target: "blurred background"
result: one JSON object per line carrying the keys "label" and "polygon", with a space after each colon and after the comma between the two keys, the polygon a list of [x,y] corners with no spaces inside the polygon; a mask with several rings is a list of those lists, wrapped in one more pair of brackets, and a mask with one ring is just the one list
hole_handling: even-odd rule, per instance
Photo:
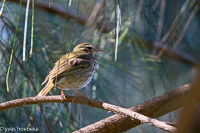
{"label": "blurred background", "polygon": [[[197,63],[200,56],[199,52],[200,48],[199,41],[200,31],[198,27],[200,26],[199,13],[198,9],[200,4],[198,0],[152,0],[148,1],[140,0],[55,0],[38,0],[30,1],[30,5],[28,9],[26,0],[9,0],[0,2],[2,13],[0,19],[0,89],[0,103],[20,98],[33,97],[44,87],[41,84],[58,59],[63,55],[73,50],[76,45],[80,43],[87,42],[92,44],[96,47],[103,50],[95,55],[97,63],[97,69],[93,79],[89,85],[79,91],[83,95],[93,99],[127,108],[134,106],[147,100],[190,82],[194,80],[196,76],[196,70],[194,67]],[[94,108],[84,105],[68,103],[63,104],[59,103],[51,103],[47,104],[29,105],[10,109],[0,112],[0,127],[38,127],[41,132],[71,132],[81,128],[112,115],[114,113],[109,113],[101,109]],[[155,132],[162,133],[165,132],[152,126],[144,124],[125,132],[130,133],[140,133]],[[180,112],[174,111],[159,118],[159,120],[172,122],[176,122]],[[7,92],[6,85],[6,78],[12,50],[14,51],[8,80],[10,92]],[[47,95],[60,95],[60,89],[52,89]],[[73,89],[69,91],[63,91],[67,95],[77,95]],[[23,51],[26,58],[23,62]]]}

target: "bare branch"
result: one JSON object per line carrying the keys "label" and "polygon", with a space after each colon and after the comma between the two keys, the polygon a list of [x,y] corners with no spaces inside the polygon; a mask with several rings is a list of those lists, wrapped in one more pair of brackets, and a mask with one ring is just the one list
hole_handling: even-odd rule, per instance
{"label": "bare branch", "polygon": [[103,103],[102,106],[103,106],[105,110],[115,112],[113,113],[121,114],[126,116],[130,116],[134,122],[135,118],[136,119],[141,121],[141,123],[145,123],[151,125],[152,125],[161,129],[166,130],[164,131],[175,132],[176,130],[176,128],[172,126],[167,124],[167,123],[154,119],[148,117],[140,114],[136,112],[132,111],[129,109],[122,108],[117,106],[106,103]]}
{"label": "bare branch", "polygon": [[[190,89],[192,84],[186,84],[171,91],[163,94],[147,101],[130,108],[129,109],[131,110],[139,113],[152,118],[156,118],[166,114],[179,108],[186,104],[188,100],[188,96],[190,95]],[[133,121],[130,117],[123,116],[118,114],[116,114],[97,122],[82,128],[79,130],[74,132],[74,133],[85,132],[90,133],[99,132],[103,133],[112,132],[123,132],[139,125],[142,124],[140,121],[136,120]],[[200,102],[200,97],[198,99]]]}
{"label": "bare branch", "polygon": [[3,103],[0,104],[0,111],[11,108],[15,107],[28,105],[33,104],[41,103],[58,102],[72,102],[72,101],[75,97],[74,103],[79,103],[88,105],[94,107],[103,109],[107,111],[109,111],[127,116],[129,116],[133,118],[131,119],[136,119],[140,121],[142,122],[140,123],[146,123],[167,131],[173,132],[177,129],[174,127],[169,125],[164,122],[154,119],[147,117],[136,112],[134,112],[128,109],[121,108],[121,107],[98,101],[97,101],[80,96],[79,97],[69,96],[65,96],[65,99],[62,99],[59,94],[59,96],[53,96],[35,97],[31,97],[19,99],[14,100]]}
{"label": "bare branch", "polygon": [[[122,109],[119,107],[98,101],[93,100],[85,97],[77,97],[74,101],[74,103],[78,103],[87,105],[98,108],[104,109],[108,111],[116,112],[125,115],[119,115],[117,114],[100,121],[88,126],[83,128],[76,132],[94,132],[99,131],[97,132],[119,131],[125,131],[129,129],[139,125],[143,122],[147,122],[148,124],[148,121],[144,120],[134,120],[134,121],[129,117],[126,116],[129,115],[133,116],[132,115],[136,118],[142,117],[145,115],[149,117],[155,118],[163,115],[181,107],[187,102],[188,95],[190,95],[190,90],[191,84],[187,84],[183,86],[182,86],[171,91],[163,94],[147,101],[130,108],[130,110],[135,111],[130,113],[132,114],[127,113],[127,109]],[[43,97],[31,97],[20,99],[18,99],[10,101],[3,103],[0,104],[0,111],[20,106],[42,103],[63,102],[70,102],[76,97],[72,96],[66,96],[65,99],[61,99],[60,96],[47,96]],[[137,114],[136,113],[137,112],[143,114],[142,116]],[[151,121],[151,118],[147,118]]]}

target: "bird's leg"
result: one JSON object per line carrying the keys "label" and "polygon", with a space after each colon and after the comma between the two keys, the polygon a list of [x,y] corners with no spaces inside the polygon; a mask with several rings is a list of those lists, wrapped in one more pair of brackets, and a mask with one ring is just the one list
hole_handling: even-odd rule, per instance
{"label": "bird's leg", "polygon": [[65,100],[65,95],[63,91],[62,86],[58,88],[62,89],[61,90],[61,97],[60,95],[61,99],[61,103],[64,104],[63,100]]}
{"label": "bird's leg", "polygon": [[65,95],[63,91],[62,87],[60,88],[61,90],[61,95],[62,93],[61,97],[64,97]]}
{"label": "bird's leg", "polygon": [[72,103],[73,103],[75,99],[79,96],[82,96],[72,84],[70,82],[70,84],[74,89],[76,91],[77,95],[72,101]]}
{"label": "bird's leg", "polygon": [[73,84],[70,83],[70,84],[76,92],[78,96],[82,96],[73,85]]}

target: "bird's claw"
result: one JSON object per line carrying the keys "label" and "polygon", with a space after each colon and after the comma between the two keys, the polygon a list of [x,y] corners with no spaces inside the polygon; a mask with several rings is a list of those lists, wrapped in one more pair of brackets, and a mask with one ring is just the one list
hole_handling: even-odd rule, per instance
{"label": "bird's claw", "polygon": [[65,95],[63,94],[59,97],[61,97],[61,103],[64,104],[63,100],[66,100]]}

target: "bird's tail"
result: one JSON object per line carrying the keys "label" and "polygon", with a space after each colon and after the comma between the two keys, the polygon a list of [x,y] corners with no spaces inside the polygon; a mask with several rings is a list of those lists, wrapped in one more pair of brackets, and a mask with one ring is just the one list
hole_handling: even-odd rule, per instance
{"label": "bird's tail", "polygon": [[45,96],[51,89],[54,85],[51,80],[50,82],[49,80],[49,83],[48,81],[46,85],[36,96],[36,97]]}

